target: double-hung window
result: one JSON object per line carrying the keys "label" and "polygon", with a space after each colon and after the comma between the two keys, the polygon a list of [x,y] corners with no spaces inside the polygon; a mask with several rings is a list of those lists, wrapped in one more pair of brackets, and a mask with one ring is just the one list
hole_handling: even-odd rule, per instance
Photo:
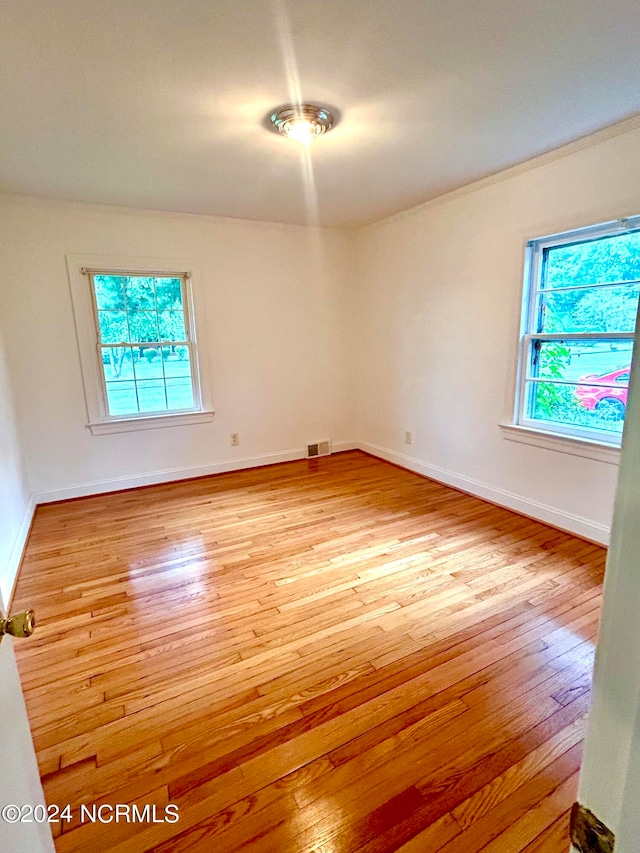
{"label": "double-hung window", "polygon": [[196,329],[191,274],[184,269],[139,269],[105,265],[81,265],[76,258],[70,258],[69,266],[81,359],[91,430],[98,433],[193,422],[212,414],[203,404],[201,374],[202,348]]}
{"label": "double-hung window", "polygon": [[106,413],[111,417],[195,411],[199,410],[199,391],[193,368],[195,362],[186,288],[187,274],[155,276],[136,274],[114,274],[108,271],[87,270],[93,297]]}
{"label": "double-hung window", "polygon": [[560,435],[619,446],[625,415],[640,286],[640,217],[624,220],[530,241],[527,247],[525,287],[515,422],[520,426]]}

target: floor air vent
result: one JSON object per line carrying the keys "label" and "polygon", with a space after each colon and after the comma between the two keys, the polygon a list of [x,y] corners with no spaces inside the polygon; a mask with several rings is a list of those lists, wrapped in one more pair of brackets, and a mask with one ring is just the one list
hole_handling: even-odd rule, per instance
{"label": "floor air vent", "polygon": [[322,441],[317,443],[307,444],[307,458],[315,458],[323,456],[327,456],[331,454],[331,450],[330,441]]}

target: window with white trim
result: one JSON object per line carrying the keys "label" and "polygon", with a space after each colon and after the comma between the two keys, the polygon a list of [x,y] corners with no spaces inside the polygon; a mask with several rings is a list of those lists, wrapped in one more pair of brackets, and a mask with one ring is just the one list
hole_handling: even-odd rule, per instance
{"label": "window with white trim", "polygon": [[201,343],[196,333],[193,290],[190,272],[177,268],[137,268],[118,265],[81,265],[79,258],[69,257],[68,262],[90,427],[93,432],[100,433],[195,422],[213,416],[203,403],[200,363]]}
{"label": "window with white trim", "polygon": [[624,421],[640,288],[640,216],[530,241],[527,246],[523,314],[516,402],[516,424],[543,432],[619,446]]}

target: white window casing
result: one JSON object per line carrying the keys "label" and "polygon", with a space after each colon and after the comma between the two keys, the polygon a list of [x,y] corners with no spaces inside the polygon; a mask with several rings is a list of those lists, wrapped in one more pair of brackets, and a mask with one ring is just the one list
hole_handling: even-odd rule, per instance
{"label": "white window casing", "polygon": [[[107,256],[66,255],[67,264],[87,413],[87,426],[94,435],[199,423],[212,420],[214,414],[211,404],[203,300],[200,292],[197,269],[193,262],[180,259],[127,258]],[[93,278],[100,275],[180,278],[181,284],[186,340],[141,342],[140,347],[158,348],[169,345],[187,347],[190,356],[193,408],[152,412],[132,412],[121,415],[110,414],[102,360],[102,350],[117,345],[101,343]],[[139,346],[137,342],[129,342],[129,349]]]}

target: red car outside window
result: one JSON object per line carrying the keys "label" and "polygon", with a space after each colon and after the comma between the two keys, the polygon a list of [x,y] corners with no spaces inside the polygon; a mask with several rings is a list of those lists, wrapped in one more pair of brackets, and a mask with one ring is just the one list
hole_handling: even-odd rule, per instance
{"label": "red car outside window", "polygon": [[581,384],[576,388],[575,395],[581,405],[587,409],[609,414],[613,416],[624,417],[627,402],[630,367],[628,366],[600,376],[592,374],[581,377],[579,381],[586,384]]}

